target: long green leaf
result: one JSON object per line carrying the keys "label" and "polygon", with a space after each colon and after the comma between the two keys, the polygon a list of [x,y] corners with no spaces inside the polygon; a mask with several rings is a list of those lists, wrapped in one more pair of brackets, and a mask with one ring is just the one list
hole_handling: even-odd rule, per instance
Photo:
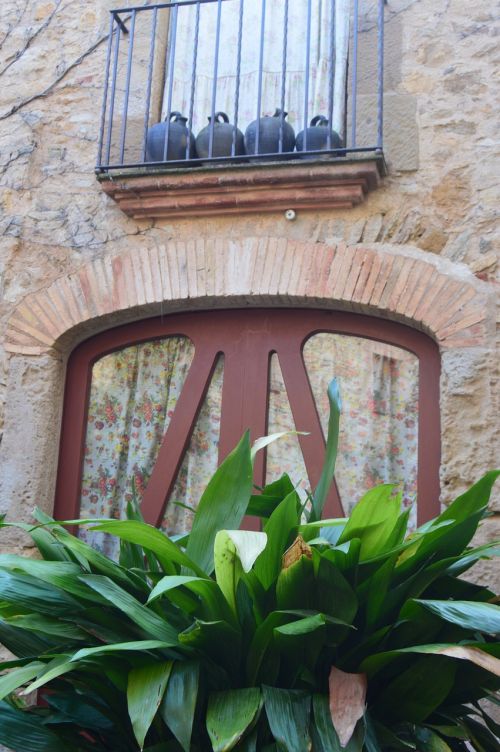
{"label": "long green leaf", "polygon": [[6,623],[10,624],[15,627],[26,630],[41,633],[56,639],[60,638],[64,641],[72,640],[88,640],[89,634],[70,622],[66,622],[60,619],[36,614],[18,615],[5,619]]}
{"label": "long green leaf", "polygon": [[314,694],[313,701],[314,725],[317,735],[315,746],[315,752],[317,746],[317,752],[342,752],[339,739],[332,722],[328,696],[324,695]]}
{"label": "long green leaf", "polygon": [[263,528],[267,536],[267,545],[255,562],[254,569],[256,575],[266,590],[275,582],[277,576],[281,569],[281,561],[283,554],[294,537],[300,520],[298,511],[299,499],[294,489],[276,508]]}
{"label": "long green leaf", "polygon": [[399,656],[409,653],[422,654],[434,654],[462,660],[467,660],[495,674],[500,677],[500,645],[496,643],[474,643],[459,644],[451,643],[443,643],[420,645],[386,651],[372,655],[363,661],[361,669],[371,677]]}
{"label": "long green leaf", "polygon": [[228,752],[234,748],[243,737],[247,731],[255,722],[262,708],[262,701],[260,689],[256,687],[212,693],[209,697],[206,719],[207,730],[211,741],[214,752]]}
{"label": "long green leaf", "polygon": [[23,667],[18,668],[0,676],[0,700],[2,700],[12,692],[25,684],[36,676],[45,668],[45,664],[39,661],[35,661]]}
{"label": "long green leaf", "polygon": [[485,603],[479,603],[471,601],[449,601],[427,600],[415,600],[417,602],[443,619],[468,629],[476,630],[492,634],[500,634],[500,607],[493,604]]}
{"label": "long green leaf", "polygon": [[165,621],[155,614],[107,577],[99,575],[85,575],[80,577],[81,581],[97,592],[118,609],[124,613],[150,636],[168,642],[173,646],[178,645],[177,631]]}
{"label": "long green leaf", "polygon": [[30,612],[35,611],[50,615],[61,616],[81,610],[85,607],[77,600],[63,591],[37,578],[31,576],[0,569],[0,593],[3,600],[16,605]]}
{"label": "long green leaf", "polygon": [[361,542],[360,560],[368,559],[390,548],[390,544],[398,524],[401,506],[401,496],[393,494],[395,486],[391,484],[383,484],[369,490],[355,506],[338,542],[340,544],[354,538],[359,538]]}
{"label": "long green leaf", "polygon": [[36,681],[29,685],[22,694],[28,694],[33,692],[54,679],[59,677],[76,669],[77,664],[72,661],[71,657],[64,655],[51,660],[45,667],[45,670],[40,673]]}
{"label": "long green leaf", "polygon": [[206,577],[204,571],[175,543],[165,534],[152,526],[136,520],[110,520],[91,526],[93,530],[110,533],[118,537],[122,540],[137,544],[154,553],[163,567],[168,571],[173,562],[192,570],[197,576]]}
{"label": "long green leaf", "polygon": [[190,752],[192,731],[198,694],[199,676],[200,670],[199,663],[194,661],[181,661],[174,664],[160,710],[163,719],[182,747],[185,752]]}
{"label": "long green leaf", "polygon": [[39,717],[18,710],[4,702],[0,702],[0,743],[4,745],[15,752],[68,752],[66,744],[52,731],[40,723]]}
{"label": "long green leaf", "polygon": [[172,668],[172,660],[138,667],[131,670],[128,677],[127,694],[128,711],[136,739],[142,751],[144,747],[144,741],[147,733],[160,706]]}
{"label": "long green leaf", "polygon": [[341,403],[339,385],[337,379],[333,379],[330,383],[327,390],[330,410],[325,456],[323,467],[319,482],[313,496],[311,513],[308,521],[313,522],[321,519],[322,514],[325,502],[333,480],[337,455],[340,417],[341,411]]}
{"label": "long green leaf", "polygon": [[280,752],[309,752],[310,748],[309,723],[311,704],[311,696],[301,692],[270,687],[263,685],[265,708],[271,731],[277,743]]}
{"label": "long green leaf", "polygon": [[250,452],[249,432],[246,432],[235,449],[227,456],[209,482],[200,500],[195,516],[186,551],[187,556],[209,575],[214,569],[214,555],[213,551],[216,534],[220,529],[238,529],[245,514],[252,491],[253,479],[253,470]]}
{"label": "long green leaf", "polygon": [[500,474],[500,470],[494,470],[487,473],[477,482],[447,507],[439,516],[436,521],[438,523],[447,520],[462,521],[470,517],[475,513],[483,511],[487,508],[493,485]]}
{"label": "long green leaf", "polygon": [[91,658],[103,654],[136,651],[141,653],[152,650],[164,650],[170,648],[172,643],[159,640],[139,640],[134,641],[104,645],[78,650],[72,657],[72,661],[80,661],[86,658]]}
{"label": "long green leaf", "polygon": [[42,561],[14,555],[5,554],[0,556],[0,567],[16,572],[21,572],[57,587],[79,598],[93,602],[106,602],[95,593],[91,593],[78,579],[78,575],[87,573],[79,565],[66,561]]}
{"label": "long green leaf", "polygon": [[180,575],[170,575],[162,578],[156,585],[149,596],[148,603],[150,603],[163,595],[168,595],[173,591],[179,588],[184,587],[196,594],[199,598],[204,611],[209,614],[214,619],[222,616],[231,618],[231,614],[228,608],[225,600],[217,583],[213,580],[209,578],[200,578],[192,576]]}

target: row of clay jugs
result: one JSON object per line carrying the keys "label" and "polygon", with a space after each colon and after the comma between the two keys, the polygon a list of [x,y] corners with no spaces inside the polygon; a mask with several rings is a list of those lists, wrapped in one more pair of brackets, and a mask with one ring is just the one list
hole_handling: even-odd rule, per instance
{"label": "row of clay jugs", "polygon": [[[212,135],[212,158],[232,157],[234,144],[234,156],[265,154],[290,153],[296,147],[298,151],[316,151],[339,148],[341,144],[338,134],[331,130],[327,119],[320,115],[314,117],[306,131],[301,131],[295,140],[295,132],[291,125],[285,121],[287,113],[277,108],[273,116],[265,116],[249,124],[244,136],[241,131],[230,124],[228,116],[222,112],[215,113],[213,126],[209,116],[209,123],[198,135],[196,139],[186,126],[187,118],[177,111],[171,113],[168,128],[168,141],[167,152],[165,156],[165,142],[167,134],[167,121],[154,125],[147,132],[147,160],[151,162],[176,161],[198,157],[202,159],[209,159],[211,133]],[[307,131],[307,146],[304,136]],[[257,131],[259,131],[259,137],[257,145]]]}

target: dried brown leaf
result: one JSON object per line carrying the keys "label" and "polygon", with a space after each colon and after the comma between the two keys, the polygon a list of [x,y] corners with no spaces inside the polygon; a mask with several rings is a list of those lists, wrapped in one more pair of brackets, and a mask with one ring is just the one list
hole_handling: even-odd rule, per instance
{"label": "dried brown leaf", "polygon": [[457,645],[443,648],[438,651],[440,654],[459,659],[471,661],[482,668],[500,677],[500,660],[477,647],[470,647]]}
{"label": "dried brown leaf", "polygon": [[353,674],[344,672],[332,666],[329,677],[330,709],[333,724],[339,738],[341,746],[345,747],[351,739],[357,722],[364,715],[367,689],[367,674]]}
{"label": "dried brown leaf", "polygon": [[304,555],[309,558],[312,558],[312,548],[306,543],[301,535],[298,535],[297,537],[290,547],[284,552],[282,559],[282,568],[287,569]]}

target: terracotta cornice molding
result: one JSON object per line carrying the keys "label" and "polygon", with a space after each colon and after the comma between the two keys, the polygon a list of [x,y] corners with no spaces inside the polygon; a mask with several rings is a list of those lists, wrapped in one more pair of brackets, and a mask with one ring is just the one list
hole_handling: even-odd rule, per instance
{"label": "terracotta cornice molding", "polygon": [[266,213],[287,210],[323,210],[339,208],[351,208],[361,203],[369,192],[377,188],[383,173],[383,162],[378,158],[329,163],[308,160],[267,164],[208,167],[178,170],[141,172],[99,175],[103,190],[118,203],[119,207],[129,216],[135,218],[182,218],[234,214]]}

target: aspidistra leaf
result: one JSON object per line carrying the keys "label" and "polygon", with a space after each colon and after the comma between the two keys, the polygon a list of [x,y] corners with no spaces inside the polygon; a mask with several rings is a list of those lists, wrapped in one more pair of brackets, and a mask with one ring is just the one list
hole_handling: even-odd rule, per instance
{"label": "aspidistra leaf", "polygon": [[253,687],[212,693],[209,697],[206,719],[207,730],[211,741],[214,752],[228,752],[235,747],[254,723],[262,708],[262,701],[260,688]]}
{"label": "aspidistra leaf", "polygon": [[138,667],[131,670],[128,677],[127,694],[128,711],[135,737],[142,751],[144,747],[144,740],[162,701],[172,667],[172,660]]}

